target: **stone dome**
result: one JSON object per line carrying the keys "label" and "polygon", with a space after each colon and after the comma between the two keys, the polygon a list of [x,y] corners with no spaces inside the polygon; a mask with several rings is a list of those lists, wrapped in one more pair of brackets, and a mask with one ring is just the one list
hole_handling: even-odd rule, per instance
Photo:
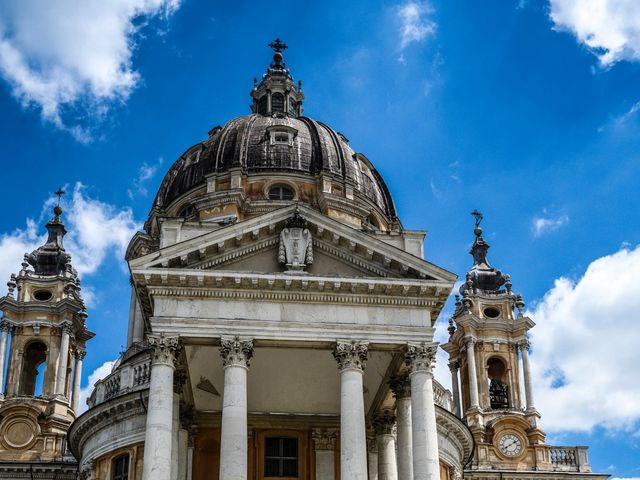
{"label": "stone dome", "polygon": [[[321,122],[302,115],[302,101],[304,97],[301,82],[295,83],[283,60],[281,50],[277,50],[272,63],[259,83],[255,80],[251,95],[253,99],[252,114],[233,118],[223,126],[214,127],[206,140],[191,147],[178,158],[166,174],[154,202],[152,215],[188,217],[197,213],[202,221],[212,210],[203,216],[203,196],[217,194],[216,207],[229,214],[223,207],[224,199],[219,196],[221,191],[229,191],[228,199],[236,205],[233,214],[238,221],[257,213],[255,205],[273,198],[267,189],[279,180],[290,192],[285,200],[305,202],[352,225],[387,230],[399,228],[399,223],[390,193],[382,178],[367,158],[353,149],[345,136]],[[268,205],[260,205],[261,211],[269,210]]]}

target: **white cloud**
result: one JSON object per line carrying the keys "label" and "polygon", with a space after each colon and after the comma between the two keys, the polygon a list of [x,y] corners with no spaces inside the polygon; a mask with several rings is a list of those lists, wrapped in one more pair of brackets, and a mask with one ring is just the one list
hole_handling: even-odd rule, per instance
{"label": "white cloud", "polygon": [[565,214],[554,216],[549,215],[546,211],[543,211],[544,216],[536,217],[532,220],[532,229],[534,237],[539,237],[547,233],[557,230],[561,227],[569,223],[569,217]]}
{"label": "white cloud", "polygon": [[633,374],[640,361],[640,351],[637,347],[638,337],[637,313],[640,309],[637,280],[640,276],[640,245],[633,249],[623,249],[614,254],[593,261],[579,280],[575,281],[565,278],[556,279],[555,285],[529,313],[537,325],[531,332],[532,348],[531,356],[536,404],[541,414],[547,432],[573,431],[589,431],[598,425],[611,430],[635,431],[640,420],[640,387]]}
{"label": "white cloud", "polygon": [[156,163],[150,166],[147,162],[144,162],[138,171],[138,175],[136,179],[134,179],[132,188],[127,191],[129,198],[132,199],[138,195],[144,197],[148,196],[147,182],[153,178],[162,164],[164,159],[161,156]]}
{"label": "white cloud", "polygon": [[[437,25],[429,16],[433,13],[433,8],[426,2],[409,1],[399,8],[397,14],[400,21],[401,29],[401,40],[400,49],[402,50],[412,43],[420,42],[435,33]],[[398,60],[404,64],[404,57],[401,55]]]}
{"label": "white cloud", "polygon": [[115,361],[107,361],[93,371],[89,377],[86,385],[80,389],[78,415],[84,412],[88,409],[87,404],[87,400],[93,391],[95,383],[110,374],[115,363]]}
{"label": "white cloud", "polygon": [[600,64],[604,67],[610,66],[619,61],[623,60],[636,61],[640,60],[640,3],[636,0],[550,0],[550,16],[557,30],[569,31],[576,37],[578,41],[586,46],[598,57]]}
{"label": "white cloud", "polygon": [[[111,252],[116,258],[122,261],[129,240],[141,225],[134,220],[131,208],[119,209],[114,206],[89,197],[84,186],[78,182],[72,191],[70,200],[64,201],[62,205],[64,209],[63,220],[69,233],[65,238],[65,248],[72,256],[72,263],[81,277],[94,273]],[[8,233],[0,234],[0,282],[7,282],[11,273],[17,273],[24,254],[32,251],[45,242],[46,236],[44,225],[51,215],[52,198],[44,203],[41,219],[37,222],[31,219],[26,219],[26,226]],[[83,288],[83,296],[90,295],[91,289]]]}
{"label": "white cloud", "polygon": [[79,0],[66,0],[62,2],[36,0],[0,1],[0,74],[11,86],[13,94],[25,108],[34,107],[39,109],[44,120],[70,132],[80,141],[89,141],[92,135],[86,125],[86,117],[103,117],[112,103],[126,101],[140,79],[139,73],[134,70],[132,58],[139,26],[152,17],[169,17],[179,6],[181,0],[121,0],[102,2]]}

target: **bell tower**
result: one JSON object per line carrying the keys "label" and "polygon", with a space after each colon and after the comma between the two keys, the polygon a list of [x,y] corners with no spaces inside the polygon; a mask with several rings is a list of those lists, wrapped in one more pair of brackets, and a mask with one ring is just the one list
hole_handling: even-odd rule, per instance
{"label": "bell tower", "polygon": [[[66,434],[78,411],[81,373],[86,341],[95,335],[86,328],[86,307],[80,293],[80,281],[62,242],[67,231],[61,219],[62,210],[58,200],[53,217],[46,225],[48,237],[45,243],[30,254],[25,254],[21,269],[17,275],[12,274],[8,286],[8,293],[0,299],[2,318],[0,325],[0,380],[2,391],[0,398],[0,460],[13,463],[20,472],[20,465],[36,465],[41,478],[49,478],[48,472],[56,471],[57,478],[67,478],[63,465],[74,460],[67,451]],[[64,191],[55,192],[60,197]]]}
{"label": "bell tower", "polygon": [[442,346],[449,355],[456,409],[458,415],[464,419],[471,430],[476,441],[475,468],[484,468],[490,465],[503,464],[501,468],[517,468],[523,464],[536,465],[535,445],[544,445],[545,435],[540,427],[540,415],[535,408],[529,364],[529,345],[527,332],[536,324],[523,314],[524,302],[521,295],[513,293],[510,277],[490,265],[487,254],[489,245],[484,238],[481,226],[482,214],[474,210],[475,223],[474,240],[470,253],[473,258],[473,266],[468,272],[456,298],[455,311],[449,322],[449,341]]}

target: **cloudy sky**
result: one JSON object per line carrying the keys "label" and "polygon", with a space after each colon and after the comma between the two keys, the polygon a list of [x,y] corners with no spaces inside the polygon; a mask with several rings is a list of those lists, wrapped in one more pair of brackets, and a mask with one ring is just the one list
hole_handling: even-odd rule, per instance
{"label": "cloudy sky", "polygon": [[[635,0],[467,0],[314,2],[216,2],[192,0],[121,0],[109,2],[17,0],[0,3],[0,90],[3,214],[0,224],[0,280],[18,270],[23,253],[40,244],[56,187],[66,185],[65,220],[70,231],[67,243],[81,276],[90,308],[89,326],[98,334],[88,347],[84,387],[105,374],[126,339],[128,283],[123,254],[129,238],[143,223],[164,172],[187,147],[204,138],[210,128],[248,111],[251,82],[265,71],[271,55],[265,44],[278,35],[291,46],[284,57],[294,76],[304,82],[306,114],[332,125],[372,160],[388,182],[405,226],[428,230],[426,258],[463,276],[471,261],[467,253],[472,237],[471,209],[483,210],[492,263],[511,274],[515,290],[522,292],[537,325],[532,334],[537,403],[551,444],[590,445],[593,469],[623,478],[640,478],[640,360],[638,316],[640,302],[640,4]],[[447,369],[438,369],[439,378],[447,385]],[[438,336],[445,339],[443,314]]]}

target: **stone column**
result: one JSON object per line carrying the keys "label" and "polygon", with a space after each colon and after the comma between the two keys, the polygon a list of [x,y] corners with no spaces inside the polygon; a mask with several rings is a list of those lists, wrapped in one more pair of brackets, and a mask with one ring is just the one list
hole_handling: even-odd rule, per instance
{"label": "stone column", "polygon": [[86,349],[77,349],[75,355],[75,364],[73,381],[72,402],[72,408],[76,415],[78,415],[79,399],[81,384],[81,378],[83,361],[86,355]]}
{"label": "stone column", "polygon": [[4,391],[3,388],[4,376],[6,365],[5,365],[8,337],[10,328],[10,324],[6,320],[0,321],[0,397]]}
{"label": "stone column", "polygon": [[398,480],[398,473],[396,459],[396,450],[394,432],[396,422],[396,418],[391,411],[383,411],[375,415],[372,421],[376,435],[376,439],[378,454],[378,480]]}
{"label": "stone column", "polygon": [[133,342],[133,334],[135,319],[135,312],[136,302],[135,291],[133,288],[133,282],[131,278],[131,287],[130,304],[128,321],[127,344],[127,349],[131,346]]}
{"label": "stone column", "polygon": [[375,435],[367,436],[368,470],[368,480],[378,480],[378,455],[377,444]]}
{"label": "stone column", "polygon": [[336,429],[313,429],[312,434],[312,438],[314,443],[315,457],[315,480],[335,480],[335,446],[337,434]]}
{"label": "stone column", "polygon": [[410,380],[407,375],[393,377],[390,382],[390,385],[396,400],[397,433],[396,437],[397,447],[397,456],[398,480],[413,480],[412,430],[411,413],[411,387]]}
{"label": "stone column", "polygon": [[459,385],[458,373],[459,367],[459,362],[456,360],[449,362],[449,367],[451,374],[452,389],[454,414],[461,418],[463,415],[460,398]]}
{"label": "stone column", "polygon": [[61,325],[62,333],[56,374],[55,389],[55,394],[65,396],[66,377],[68,362],[70,336],[72,332],[72,326],[70,322],[66,322]]}
{"label": "stone column", "polygon": [[174,384],[174,390],[172,398],[172,427],[171,450],[171,480],[177,480],[180,460],[179,455],[179,440],[180,424],[179,420],[180,398],[180,394],[175,391],[175,382]]}
{"label": "stone column", "polygon": [[405,360],[409,368],[411,384],[413,460],[414,480],[439,480],[439,463],[438,440],[432,378],[432,371],[435,361],[437,346],[433,344],[408,344]]}
{"label": "stone column", "polygon": [[468,378],[470,390],[470,398],[471,408],[479,408],[478,387],[478,380],[475,359],[475,339],[471,338],[466,338],[466,349],[468,372]]}
{"label": "stone column", "polygon": [[536,410],[535,409],[533,394],[532,380],[531,375],[529,357],[528,352],[530,345],[529,340],[523,340],[518,345],[520,349],[522,354],[523,370],[525,386],[526,404],[526,411]]}
{"label": "stone column", "polygon": [[171,461],[173,418],[173,388],[174,358],[179,345],[179,337],[148,336],[148,344],[152,349],[152,364],[147,413],[143,465],[143,480],[171,480]]}
{"label": "stone column", "polygon": [[341,373],[341,425],[340,429],[341,461],[340,466],[342,479],[357,480],[367,480],[367,454],[363,386],[363,372],[367,359],[368,343],[352,341],[338,341],[334,351],[334,356],[338,363]]}
{"label": "stone column", "polygon": [[188,444],[187,449],[186,472],[186,480],[192,480],[193,474],[193,455],[194,449],[195,437],[197,433],[197,429],[192,426],[188,431]]}
{"label": "stone column", "polygon": [[178,438],[178,480],[186,480],[187,472],[187,465],[188,457],[187,459],[188,445],[188,432],[185,428],[180,428]]}
{"label": "stone column", "polygon": [[240,340],[238,336],[231,338],[222,338],[220,352],[223,359],[224,373],[224,382],[221,431],[220,478],[227,480],[246,480],[248,463],[247,406],[247,375],[249,364],[254,352],[252,340]]}

